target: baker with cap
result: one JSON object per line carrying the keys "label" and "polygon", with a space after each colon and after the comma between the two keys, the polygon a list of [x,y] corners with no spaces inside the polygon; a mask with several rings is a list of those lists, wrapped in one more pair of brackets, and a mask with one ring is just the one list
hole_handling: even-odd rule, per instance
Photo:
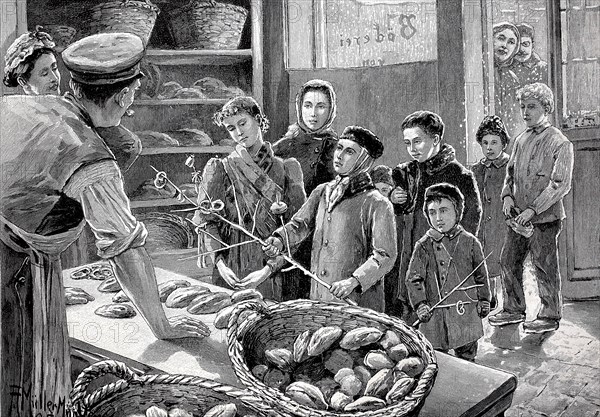
{"label": "baker with cap", "polygon": [[[330,290],[315,281],[311,283],[310,298],[314,300],[338,302],[347,297],[357,302],[360,306],[383,312],[385,307],[384,286],[384,276],[392,268],[397,254],[396,227],[394,214],[391,202],[377,191],[368,173],[375,160],[383,154],[384,147],[379,138],[368,129],[358,126],[350,126],[345,128],[336,146],[333,162],[337,176],[333,181],[319,185],[311,194],[306,202],[285,226],[275,231],[266,241],[268,245],[263,249],[271,257],[289,249],[293,252],[304,239],[314,233],[311,258],[311,271],[331,286]],[[241,282],[241,286],[250,287],[256,285],[251,274]]]}
{"label": "baker with cap", "polygon": [[[127,171],[140,155],[142,149],[139,137],[120,124],[121,118],[133,101],[135,92],[140,87],[140,80],[144,75],[140,70],[140,61],[145,55],[145,49],[140,38],[129,33],[110,33],[90,36],[73,44],[63,51],[62,56],[65,65],[71,75],[70,85],[72,92],[64,95],[80,109],[83,117],[97,120],[93,127],[106,143],[116,159],[119,167],[122,171]],[[107,112],[107,107],[113,110]]]}
{"label": "baker with cap", "polygon": [[3,130],[3,150],[0,155],[3,174],[0,186],[0,294],[2,305],[1,323],[3,336],[0,358],[2,362],[1,415],[66,415],[65,405],[71,388],[70,358],[60,254],[76,240],[87,221],[96,235],[98,255],[110,263],[118,282],[158,339],[207,336],[209,330],[203,323],[188,317],[166,318],[159,300],[156,279],[151,261],[144,247],[147,232],[143,224],[137,221],[130,211],[120,171],[114,156],[95,130],[99,127],[118,126],[123,115],[132,102],[140,77],[138,65],[143,53],[142,41],[130,34],[104,34],[87,37],[73,44],[64,51],[64,59],[74,78],[72,99],[55,96],[7,96],[0,103],[0,119]]}

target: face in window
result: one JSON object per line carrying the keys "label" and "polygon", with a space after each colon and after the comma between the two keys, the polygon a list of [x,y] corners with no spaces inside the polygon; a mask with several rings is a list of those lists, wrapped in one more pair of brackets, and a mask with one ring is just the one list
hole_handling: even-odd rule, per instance
{"label": "face in window", "polygon": [[323,127],[328,120],[331,106],[328,97],[324,92],[316,90],[310,90],[304,94],[302,105],[302,119],[305,125],[310,129],[314,131],[318,130]]}
{"label": "face in window", "polygon": [[262,133],[258,121],[248,113],[244,111],[239,111],[234,115],[230,116],[223,119],[223,124],[229,133],[232,139],[238,144],[248,149],[252,148],[260,142],[262,142]]}
{"label": "face in window", "polygon": [[392,185],[386,183],[380,182],[374,184],[376,188],[380,193],[382,195],[385,197],[389,197],[390,194],[392,190]]}
{"label": "face in window", "polygon": [[413,128],[408,128],[403,131],[404,141],[408,152],[414,160],[422,163],[436,155],[439,151],[440,139],[438,135],[430,136],[419,127],[411,127]]}
{"label": "face in window", "polygon": [[521,113],[527,127],[533,127],[545,122],[548,118],[548,114],[545,107],[538,100],[534,98],[529,98],[521,101]]}
{"label": "face in window", "polygon": [[26,95],[43,95],[48,94],[59,95],[60,93],[59,89],[61,76],[58,70],[57,63],[55,57],[52,53],[44,53],[37,59],[31,72],[28,80],[24,80],[23,78],[19,78],[19,82]]}
{"label": "face in window", "polygon": [[427,209],[429,219],[432,226],[434,228],[441,233],[447,233],[457,224],[457,215],[454,206],[451,201],[445,198],[442,198],[438,201],[433,201],[428,204]]}
{"label": "face in window", "polygon": [[354,168],[361,153],[362,147],[355,142],[347,139],[340,139],[337,144],[334,154],[334,170],[340,175],[346,175]]}
{"label": "face in window", "polygon": [[516,48],[518,47],[517,42],[517,37],[513,30],[507,28],[501,31],[494,34],[494,43],[493,41],[495,59],[498,63],[502,63],[506,61],[511,58]]}
{"label": "face in window", "polygon": [[520,62],[525,62],[530,59],[533,51],[533,41],[531,37],[523,36],[525,37],[521,37],[521,41],[519,51],[515,56],[515,59]]}
{"label": "face in window", "polygon": [[506,146],[502,144],[502,140],[499,136],[491,134],[486,134],[482,139],[480,144],[483,152],[485,156],[488,160],[494,160],[498,158],[504,150]]}

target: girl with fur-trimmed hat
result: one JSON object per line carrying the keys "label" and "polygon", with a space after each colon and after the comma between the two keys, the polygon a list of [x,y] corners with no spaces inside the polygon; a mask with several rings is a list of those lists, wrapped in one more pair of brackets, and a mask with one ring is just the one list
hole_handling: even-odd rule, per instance
{"label": "girl with fur-trimmed hat", "polygon": [[[475,236],[463,229],[460,224],[465,204],[461,191],[453,185],[446,183],[438,183],[426,189],[423,211],[431,227],[416,244],[410,262],[406,279],[409,299],[421,322],[419,329],[432,344],[435,349],[446,352],[452,348],[456,356],[473,362],[477,352],[478,341],[483,335],[482,319],[490,313],[490,296],[487,272],[481,244]],[[451,292],[464,278],[471,276],[461,287],[465,289],[453,292],[435,311],[430,308]]]}
{"label": "girl with fur-trimmed hat", "polygon": [[484,157],[471,168],[476,180],[482,203],[482,221],[477,236],[483,245],[485,254],[491,254],[487,260],[488,271],[493,289],[492,298],[492,310],[496,305],[497,285],[501,276],[500,256],[506,232],[505,216],[502,211],[502,205],[501,194],[509,156],[505,151],[510,141],[509,136],[501,117],[495,116],[485,116],[476,133],[476,139],[482,150]]}

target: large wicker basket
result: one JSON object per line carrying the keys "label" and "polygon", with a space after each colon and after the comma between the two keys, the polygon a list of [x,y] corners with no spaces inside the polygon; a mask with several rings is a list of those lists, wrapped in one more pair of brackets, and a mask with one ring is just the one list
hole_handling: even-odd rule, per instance
{"label": "large wicker basket", "polygon": [[[286,417],[294,416],[307,417],[395,417],[415,415],[433,386],[437,371],[437,364],[433,348],[420,332],[408,326],[401,320],[364,308],[305,300],[297,300],[276,304],[267,308],[252,302],[240,304],[233,313],[229,321],[228,336],[229,353],[236,375],[249,390],[269,404],[280,415]],[[280,391],[264,384],[251,373],[250,364],[267,363],[265,356],[265,348],[270,341],[276,340],[280,343],[292,345],[296,337],[307,329],[313,331],[324,326],[337,326],[347,331],[364,326],[375,327],[383,331],[388,330],[395,331],[409,350],[418,354],[426,365],[413,391],[400,402],[378,410],[358,412],[340,412],[316,410],[296,402]],[[248,309],[255,311],[238,324],[239,314]]]}
{"label": "large wicker basket", "polygon": [[247,10],[243,7],[211,1],[198,0],[178,9],[171,13],[171,25],[176,43],[178,47],[202,49],[237,49],[239,45],[243,28],[248,14]]}
{"label": "large wicker basket", "polygon": [[159,10],[157,7],[148,0],[118,0],[100,3],[83,12],[81,15],[82,26],[84,35],[90,35],[100,33],[109,33],[122,32],[135,34],[140,37],[145,45],[147,45],[153,29]]}
{"label": "large wicker basket", "polygon": [[[234,403],[238,409],[238,415],[264,417],[273,417],[278,416],[272,409],[247,391],[243,391],[214,381],[192,376],[171,374],[137,374],[122,363],[108,360],[98,362],[83,370],[75,382],[71,395],[71,403],[74,417],[118,417],[136,414],[144,414],[149,407],[156,406],[167,410],[172,407],[180,407],[196,416],[202,416],[215,405]],[[86,392],[90,383],[107,374],[112,374],[121,379],[97,389],[91,393]]]}

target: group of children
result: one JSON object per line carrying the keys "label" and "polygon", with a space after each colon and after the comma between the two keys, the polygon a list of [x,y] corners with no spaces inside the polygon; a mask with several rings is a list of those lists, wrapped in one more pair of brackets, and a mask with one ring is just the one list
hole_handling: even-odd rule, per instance
{"label": "group of children", "polygon": [[[251,136],[261,131],[260,126],[248,130],[248,124],[265,117],[258,108],[252,113],[240,97],[225,105],[216,120],[231,133],[249,173],[244,181],[227,181],[225,177],[241,179],[245,170],[235,169],[235,152],[227,158],[217,186],[211,185],[213,160],[204,176],[211,195],[198,197],[224,200],[230,221],[251,224],[253,211],[269,221],[255,231],[265,241],[263,260],[256,245],[246,244],[247,256],[227,257],[228,252],[243,245],[238,234],[207,211],[198,210],[197,224],[212,225],[203,237],[217,241],[223,251],[215,258],[221,265],[216,272],[235,288],[260,288],[285,272],[281,253],[293,255],[320,280],[310,279],[310,295],[298,283],[309,279],[298,274],[278,284],[289,290],[278,292],[278,299],[305,298],[336,302],[348,297],[362,306],[414,321],[438,351],[453,350],[457,356],[474,361],[479,337],[483,335],[482,321],[496,306],[499,283],[503,283],[503,309],[488,319],[493,326],[524,322],[523,262],[531,252],[542,306],[536,320],[524,323],[525,332],[555,331],[561,318],[561,299],[557,239],[565,215],[561,200],[570,189],[574,150],[566,137],[549,123],[548,117],[555,107],[553,93],[545,84],[536,83],[520,88],[518,97],[527,129],[515,139],[511,156],[505,152],[511,140],[500,117],[486,116],[475,135],[485,157],[469,170],[456,160],[453,147],[444,142],[444,124],[438,114],[421,110],[406,117],[402,124],[403,139],[412,160],[392,168],[372,165],[383,153],[383,144],[373,132],[358,126],[348,126],[338,139],[330,126],[335,116],[335,96],[331,84],[313,79],[301,89],[297,99],[298,121],[273,148]],[[295,192],[295,200],[286,189],[303,182],[308,196]],[[277,185],[269,180],[279,162],[285,169]],[[244,261],[265,265],[250,271],[231,265]]]}

